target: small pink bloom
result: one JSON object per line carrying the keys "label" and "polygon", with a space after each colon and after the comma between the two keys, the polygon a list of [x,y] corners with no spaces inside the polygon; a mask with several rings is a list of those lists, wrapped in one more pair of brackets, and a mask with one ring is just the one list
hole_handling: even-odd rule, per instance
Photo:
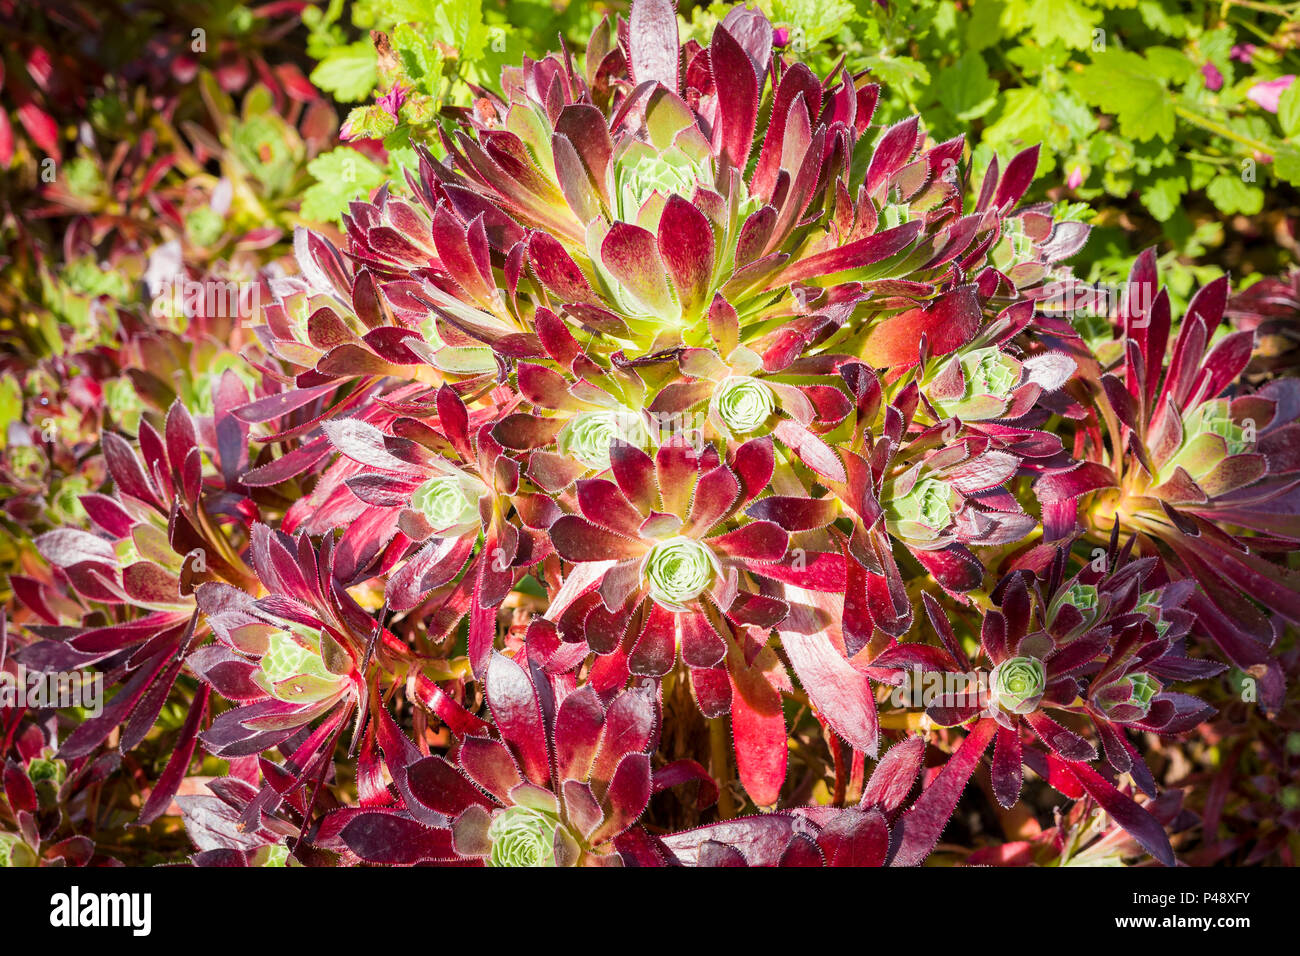
{"label": "small pink bloom", "polygon": [[394,119],[398,119],[398,113],[407,98],[408,89],[399,82],[389,90],[376,98],[376,103],[391,115]]}
{"label": "small pink bloom", "polygon": [[1295,74],[1288,74],[1273,80],[1256,84],[1248,91],[1247,98],[1269,112],[1277,113],[1279,108],[1279,101],[1282,94],[1289,88],[1296,78]]}
{"label": "small pink bloom", "polygon": [[1070,170],[1067,181],[1067,187],[1071,190],[1076,190],[1083,183],[1084,179],[1083,171],[1081,167],[1077,166]]}
{"label": "small pink bloom", "polygon": [[66,390],[69,401],[77,408],[83,411],[98,408],[103,400],[103,390],[101,384],[91,377],[86,375],[78,375],[68,383]]}
{"label": "small pink bloom", "polygon": [[1234,59],[1247,64],[1251,63],[1254,54],[1257,48],[1255,44],[1249,43],[1237,44],[1232,47],[1230,53],[1230,58]]}
{"label": "small pink bloom", "polygon": [[1205,81],[1207,89],[1216,92],[1222,88],[1224,79],[1222,74],[1213,63],[1207,61],[1202,67],[1202,71]]}
{"label": "small pink bloom", "polygon": [[790,35],[789,28],[784,26],[776,28],[773,32],[773,46],[777,48],[783,48],[789,43]]}

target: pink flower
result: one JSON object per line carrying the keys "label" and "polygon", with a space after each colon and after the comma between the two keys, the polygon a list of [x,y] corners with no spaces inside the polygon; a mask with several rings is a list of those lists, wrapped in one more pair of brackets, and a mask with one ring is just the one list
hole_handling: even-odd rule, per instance
{"label": "pink flower", "polygon": [[1248,91],[1247,98],[1269,112],[1277,113],[1279,108],[1279,101],[1282,94],[1289,88],[1296,78],[1295,74],[1288,74],[1266,82],[1256,84]]}
{"label": "pink flower", "polygon": [[1224,80],[1223,75],[1213,63],[1207,61],[1202,67],[1201,71],[1205,79],[1207,89],[1216,92],[1222,88]]}
{"label": "pink flower", "polygon": [[1067,180],[1067,187],[1071,190],[1076,190],[1084,181],[1084,175],[1081,167],[1076,166],[1070,170]]}
{"label": "pink flower", "polygon": [[1257,48],[1255,44],[1249,43],[1237,44],[1232,47],[1230,53],[1230,58],[1234,59],[1247,64],[1251,63],[1254,54]]}
{"label": "pink flower", "polygon": [[394,119],[398,119],[398,114],[407,97],[408,89],[399,82],[388,91],[376,98],[376,103],[391,115]]}

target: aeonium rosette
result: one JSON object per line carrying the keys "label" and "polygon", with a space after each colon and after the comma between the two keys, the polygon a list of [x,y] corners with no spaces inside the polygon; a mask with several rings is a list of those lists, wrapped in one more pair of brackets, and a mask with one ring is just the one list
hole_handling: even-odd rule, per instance
{"label": "aeonium rosette", "polygon": [[267,593],[261,598],[221,583],[204,584],[197,591],[198,604],[217,641],[191,653],[186,661],[207,685],[238,706],[219,715],[200,737],[210,753],[227,756],[252,755],[285,741],[304,728],[313,728],[297,746],[290,762],[300,784],[329,757],[350,716],[362,714],[360,703],[368,699],[367,673],[389,670],[409,656],[408,649],[356,603],[334,576],[335,541],[328,535],[318,549],[305,535],[293,538],[259,523],[253,527],[251,554],[258,578]]}
{"label": "aeonium rosette", "polygon": [[[945,725],[960,724],[982,713],[1015,736],[1018,748],[1018,727],[1022,720],[1048,747],[1066,759],[1083,760],[1095,758],[1095,750],[1087,741],[1051,720],[1044,710],[1050,706],[1066,707],[1075,703],[1080,686],[1074,675],[1085,668],[1107,643],[1105,634],[1058,644],[1046,630],[1029,630],[1036,605],[1021,576],[1013,576],[1001,582],[994,599],[1001,598],[1000,609],[988,611],[981,626],[981,649],[991,665],[985,699],[978,699],[972,694],[950,700],[946,697],[929,709],[932,718]],[[932,623],[945,635],[946,622],[940,618],[937,605],[926,604]],[[943,641],[956,664],[965,663],[965,654],[950,641]]]}
{"label": "aeonium rosette", "polygon": [[407,522],[423,521],[423,525],[418,532],[427,532],[420,536],[457,537],[481,526],[478,501],[487,490],[482,480],[440,459],[430,461],[434,474],[418,485],[412,492],[408,507],[412,515]]}
{"label": "aeonium rosette", "polygon": [[717,792],[701,766],[687,759],[652,771],[651,754],[658,740],[660,713],[653,687],[622,690],[602,697],[591,685],[572,690],[556,705],[553,693],[567,679],[548,677],[525,649],[518,660],[494,653],[486,672],[485,697],[494,722],[459,736],[448,755],[423,756],[386,717],[379,736],[401,801],[396,805],[337,810],[330,829],[338,831],[342,845],[362,860],[390,865],[429,862],[456,862],[490,866],[621,866],[626,852],[641,860],[652,840],[636,825],[653,792],[690,779],[702,783],[702,806]]}
{"label": "aeonium rosette", "polygon": [[946,362],[925,389],[926,396],[940,413],[946,416],[972,420],[1004,416],[1012,401],[1012,393],[1024,377],[1023,364],[995,345],[961,351]]}
{"label": "aeonium rosette", "polygon": [[580,476],[609,471],[610,451],[613,442],[623,442],[648,451],[656,444],[657,429],[643,410],[645,383],[625,369],[605,370],[585,355],[566,356],[568,346],[577,342],[570,338],[554,348],[551,356],[561,369],[532,362],[519,362],[515,377],[521,395],[533,407],[533,413],[515,412],[502,418],[493,431],[494,438],[513,451],[527,453],[527,475],[539,488],[558,494]]}
{"label": "aeonium rosette", "polygon": [[[321,393],[310,391],[329,384],[340,385],[365,376],[390,374],[410,378],[419,376],[418,364],[444,344],[421,331],[418,321],[381,297],[374,272],[363,264],[359,268],[327,238],[303,227],[296,228],[293,245],[300,274],[269,280],[270,300],[261,305],[260,316],[265,322],[254,329],[263,350],[279,363],[265,362],[262,371],[289,386],[288,392],[269,405],[267,411],[277,415],[293,405],[302,405]],[[259,421],[260,407],[254,406],[243,415],[246,421]],[[406,346],[413,343],[422,349],[418,354]],[[417,314],[428,315],[427,307]]]}
{"label": "aeonium rosette", "polygon": [[[902,544],[948,593],[961,594],[981,586],[985,570],[970,546],[996,546],[1018,541],[1031,531],[1035,523],[1004,484],[1018,473],[1021,459],[1003,439],[938,423],[927,426],[919,420],[920,397],[915,381],[900,382],[891,402],[886,403],[884,387],[871,368],[850,360],[837,368],[852,400],[847,435],[833,450],[842,472],[837,481],[819,473],[815,480],[831,493],[818,499],[807,475],[785,484],[769,506],[789,515],[788,529],[817,534],[828,542],[822,548],[841,571],[833,589],[845,595],[841,606],[822,608],[839,619],[835,642],[839,653],[851,658],[861,653],[879,632],[896,640],[912,628],[913,608],[894,543]],[[858,709],[870,718],[855,730],[830,694],[818,705],[841,734],[870,752],[876,739],[875,716],[868,689],[861,685]]]}
{"label": "aeonium rosette", "polygon": [[[680,351],[676,364],[686,379],[673,382],[660,389],[649,407],[657,414],[685,416],[700,413],[710,428],[706,434],[734,442],[771,434],[798,460],[819,474],[837,477],[843,472],[836,456],[819,436],[830,431],[846,418],[852,406],[829,362],[810,361],[774,371],[767,369],[761,355],[744,345],[736,345],[725,355],[713,349],[687,348]],[[736,338],[723,324],[735,321],[728,309],[716,307],[709,313],[715,321],[712,334],[717,347]]]}
{"label": "aeonium rosette", "polygon": [[610,449],[614,442],[619,441],[645,448],[649,441],[648,432],[639,415],[629,410],[621,409],[601,409],[579,412],[569,419],[556,437],[556,450],[559,455],[576,461],[592,471],[601,472],[608,470],[611,464]]}
{"label": "aeonium rosette", "polygon": [[1225,670],[1220,663],[1187,657],[1186,643],[1197,617],[1186,605],[1196,585],[1188,579],[1172,581],[1155,558],[1132,558],[1134,539],[1130,538],[1122,549],[1113,545],[1070,577],[1064,576],[1064,553],[1059,551],[1034,584],[1043,627],[1056,644],[1072,648],[1077,655],[1095,649],[1096,655],[1080,674],[1088,683],[1080,693],[1084,709],[1097,728],[1109,763],[1120,772],[1131,772],[1147,794],[1155,795],[1154,781],[1145,767],[1135,766],[1141,759],[1121,728],[1172,735],[1185,732],[1209,717],[1213,709],[1200,700],[1170,688],[1176,682],[1209,678]]}
{"label": "aeonium rosette", "polygon": [[556,496],[568,489],[576,478],[609,470],[611,442],[621,441],[645,450],[659,443],[658,425],[645,411],[647,387],[643,370],[649,360],[629,362],[616,355],[607,365],[590,355],[558,316],[546,309],[539,309],[535,316],[540,353],[514,365],[514,384],[522,401],[501,417],[492,430],[493,439],[512,452],[526,456],[525,473],[532,483],[545,492]]}
{"label": "aeonium rosette", "polygon": [[1170,416],[1162,417],[1157,424],[1178,432],[1177,438],[1156,441],[1152,465],[1156,468],[1151,495],[1167,500],[1176,500],[1182,493],[1178,488],[1189,479],[1205,496],[1216,496],[1236,488],[1243,474],[1261,470],[1262,462],[1255,457],[1258,425],[1253,415],[1261,409],[1260,403],[1244,396],[1235,400],[1223,398],[1206,400],[1176,421]]}
{"label": "aeonium rosette", "polygon": [[[171,405],[160,433],[146,417],[140,424],[137,448],[116,433],[104,432],[99,439],[114,493],[89,493],[79,499],[94,529],[60,528],[37,537],[36,548],[52,567],[51,583],[21,574],[9,577],[16,595],[43,622],[29,628],[39,639],[16,652],[30,671],[65,671],[101,665],[110,686],[119,685],[113,704],[81,722],[60,744],[65,759],[86,758],[120,727],[119,743],[128,750],[138,745],[153,725],[183,670],[185,653],[208,638],[206,623],[196,609],[195,588],[208,581],[251,587],[256,578],[237,552],[248,520],[257,511],[237,476],[247,461],[247,428],[230,417],[230,410],[249,400],[236,376],[227,373],[214,388],[215,419],[194,419],[179,401]],[[165,811],[194,750],[196,734],[207,713],[208,692],[195,693],[166,778],[142,809],[141,822],[149,823]],[[78,627],[57,626],[60,615],[79,616]],[[205,457],[217,473],[204,475]]]}
{"label": "aeonium rosette", "polygon": [[613,479],[580,479],[574,488],[580,514],[560,516],[549,530],[558,556],[576,565],[586,591],[550,613],[565,641],[584,640],[600,655],[622,650],[631,674],[656,677],[668,672],[677,657],[679,634],[683,661],[694,671],[716,671],[726,655],[729,632],[723,616],[737,625],[773,626],[785,616],[785,602],[761,595],[747,577],[785,557],[788,534],[773,522],[736,520],[740,509],[760,492],[773,463],[771,442],[757,439],[738,448],[731,463],[722,461],[712,444],[698,452],[684,442],[661,445],[654,458],[627,443],[615,443],[611,451]]}
{"label": "aeonium rosette", "polygon": [[1162,683],[1148,672],[1138,671],[1121,676],[1103,685],[1094,693],[1093,697],[1102,713],[1112,722],[1125,723],[1140,720],[1149,714],[1154,699],[1163,689]]}
{"label": "aeonium rosette", "polygon": [[917,372],[921,393],[939,418],[959,419],[964,422],[998,421],[1009,423],[1025,417],[1035,406],[1043,393],[1059,390],[1075,371],[1075,362],[1067,353],[1047,351],[1024,357],[1012,344],[1012,339],[1026,328],[1033,313],[1026,303],[1008,308],[995,320],[987,324],[971,342],[949,355],[931,359]]}
{"label": "aeonium rosette", "polygon": [[[1156,636],[1171,646],[1188,635],[1197,617],[1182,605],[1194,587],[1188,580],[1170,583],[1158,561],[1152,558],[1132,558],[1135,539],[1131,538],[1119,549],[1117,540],[1106,549],[1094,549],[1090,560],[1072,577],[1065,577],[1062,566],[1067,551],[1054,551],[1048,564],[1039,569],[1043,626],[1057,643],[1066,643],[1088,633],[1112,633],[1117,624],[1134,623],[1133,615],[1143,615],[1154,627]],[[1035,565],[1040,552],[1026,558],[1027,566]]]}
{"label": "aeonium rosette", "polygon": [[319,533],[345,526],[336,560],[337,573],[346,584],[369,579],[378,571],[388,572],[384,597],[391,610],[408,611],[419,606],[438,610],[435,641],[444,639],[466,615],[470,620],[470,664],[480,674],[496,637],[496,611],[524,569],[542,560],[551,550],[544,530],[560,512],[554,500],[521,487],[519,464],[493,436],[501,412],[492,407],[470,410],[452,387],[443,385],[434,394],[394,395],[385,400],[390,409],[375,416],[395,434],[388,434],[364,418],[341,418],[323,422],[324,435],[343,456],[326,470],[301,515],[301,530]]}
{"label": "aeonium rosette", "polygon": [[[10,745],[0,768],[0,778],[4,785],[4,800],[0,802],[0,868],[109,866],[121,864],[114,853],[102,845],[103,817],[94,813],[98,801],[113,801],[116,790],[129,788],[128,782],[111,779],[109,772],[116,762],[102,753],[68,759],[61,757],[58,722],[50,719],[51,707],[0,707],[0,724]],[[16,674],[12,656],[6,654],[8,638],[6,615],[0,612],[0,672],[12,680]],[[166,792],[164,799],[170,801],[174,793]]]}
{"label": "aeonium rosette", "polygon": [[760,379],[746,375],[729,375],[718,383],[712,398],[710,410],[731,432],[746,434],[758,431],[767,424],[777,405],[774,390]]}
{"label": "aeonium rosette", "polygon": [[[413,545],[440,542],[457,544],[447,580],[461,570],[484,529],[479,500],[492,494],[472,458],[466,463],[450,446],[434,450],[404,436],[384,434],[377,426],[356,417],[324,422],[323,431],[342,456],[324,477],[332,490],[329,497],[319,503],[305,523],[311,531],[338,526],[346,527],[345,538],[364,528],[368,541],[357,557],[368,556],[370,560],[356,560],[356,571],[343,579],[368,576],[376,558],[389,565],[393,560],[385,552],[395,551],[398,558]],[[415,573],[413,569],[390,579],[386,595],[402,611],[412,606],[422,594],[445,581],[433,580],[408,595],[400,583]]]}
{"label": "aeonium rosette", "polygon": [[1228,296],[1226,276],[1197,291],[1171,344],[1170,296],[1158,288],[1154,250],[1148,250],[1136,261],[1120,305],[1119,330],[1129,343],[1122,365],[1090,385],[1078,411],[1086,415],[1078,443],[1083,462],[1050,469],[1035,484],[1049,541],[1070,535],[1080,521],[1092,539],[1105,542],[1114,525],[1137,534],[1139,552],[1164,558],[1172,577],[1192,579],[1199,585],[1187,598],[1203,629],[1237,667],[1267,667],[1265,702],[1272,709],[1280,704],[1281,680],[1267,658],[1276,635],[1268,616],[1253,602],[1261,600],[1287,620],[1300,621],[1300,580],[1280,559],[1300,541],[1300,521],[1296,520],[1300,441],[1300,382],[1279,378],[1251,392],[1236,385],[1251,356],[1253,333],[1231,332],[1214,342]]}
{"label": "aeonium rosette", "polygon": [[1177,683],[1211,678],[1226,669],[1215,661],[1188,657],[1187,642],[1197,618],[1188,605],[1196,585],[1187,578],[1169,582],[1161,565],[1152,558],[1129,560],[1127,549],[1112,566],[1117,569],[1103,575],[1086,566],[1078,578],[1092,578],[1093,584],[1076,583],[1057,589],[1069,594],[1094,587],[1098,597],[1093,619],[1081,625],[1108,634],[1108,645],[1089,670],[1084,709],[1097,731],[1107,762],[1118,773],[1129,773],[1139,788],[1151,798],[1157,795],[1156,781],[1135,745],[1129,740],[1129,732],[1174,735],[1188,732],[1212,717],[1215,709],[1198,698],[1175,689]]}
{"label": "aeonium rosette", "polygon": [[[1067,550],[1057,550],[1036,576],[1023,569],[1005,576],[991,594],[997,607],[987,612],[981,626],[981,650],[991,666],[982,688],[946,692],[926,710],[940,724],[969,726],[969,734],[959,750],[981,752],[995,740],[991,779],[997,800],[1008,808],[1018,801],[1025,764],[1069,797],[1089,793],[1154,856],[1169,865],[1173,859],[1165,834],[1149,813],[1122,794],[1088,764],[1098,756],[1094,745],[1080,733],[1089,722],[1096,731],[1112,770],[1129,774],[1148,797],[1156,797],[1155,781],[1125,730],[1177,735],[1196,726],[1214,711],[1200,700],[1167,688],[1174,681],[1213,676],[1221,666],[1186,657],[1185,641],[1194,616],[1182,606],[1191,590],[1190,582],[1162,582],[1154,559],[1131,560],[1132,539],[1122,551],[1113,543],[1100,570],[1090,563],[1072,577],[1065,576]],[[949,658],[947,666],[959,673],[971,672],[971,664],[938,603],[926,597],[927,612]],[[917,803],[954,804],[966,779],[954,776],[947,787]],[[954,766],[973,768],[965,753],[953,757]],[[1032,565],[1037,559],[1032,552],[1025,559]]]}
{"label": "aeonium rosette", "polygon": [[[792,685],[767,641],[772,628],[785,621],[790,605],[780,596],[780,582],[797,581],[831,589],[839,584],[814,558],[786,561],[789,533],[773,520],[747,518],[741,510],[754,503],[771,482],[775,463],[772,441],[765,438],[742,443],[724,460],[711,442],[697,453],[693,446],[672,442],[662,445],[653,457],[623,442],[612,446],[612,479],[582,479],[574,486],[579,514],[563,515],[549,528],[557,555],[573,566],[547,612],[561,642],[580,642],[583,657],[557,651],[554,660],[569,670],[581,663],[588,649],[597,653],[588,679],[597,687],[622,686],[631,675],[661,678],[680,658],[700,709],[706,717],[734,714],[738,768],[747,790],[759,805],[775,803],[785,775],[784,749],[776,746],[786,735],[779,694]],[[806,608],[798,628],[816,627],[817,616]]]}
{"label": "aeonium rosette", "polygon": [[[772,27],[763,15],[738,7],[718,24],[708,47],[680,43],[671,2],[638,0],[627,31],[604,19],[592,34],[584,70],[571,57],[555,55],[502,71],[501,94],[482,89],[473,109],[456,112],[457,128],[440,131],[447,159],[422,151],[410,201],[381,190],[371,203],[353,203],[345,222],[366,309],[382,289],[380,324],[399,328],[372,328],[363,342],[391,363],[402,348],[437,368],[462,374],[489,374],[494,358],[507,362],[540,354],[533,327],[547,311],[584,335],[583,352],[636,359],[678,345],[704,345],[709,315],[719,301],[737,317],[744,338],[774,371],[788,366],[813,345],[850,338],[874,317],[873,355],[916,328],[964,336],[975,314],[972,302],[1009,299],[1041,279],[1054,261],[1077,250],[1088,230],[1079,223],[1057,224],[1043,206],[1011,211],[1032,180],[1037,150],[1026,150],[1003,170],[991,163],[973,211],[964,216],[958,166],[964,142],[932,143],[914,116],[882,130],[872,126],[879,88],[846,72],[822,82],[805,66],[772,54]],[[954,278],[975,277],[956,297],[946,293]]]}
{"label": "aeonium rosette", "polygon": [[987,436],[971,431],[954,436],[946,423],[919,428],[913,437],[900,432],[895,445],[892,430],[881,438],[896,450],[881,470],[876,498],[882,511],[884,531],[905,545],[945,589],[962,593],[981,584],[983,568],[970,550],[970,545],[1002,545],[1022,539],[1035,525],[1004,485],[1020,471],[1021,459],[1016,454],[998,447]]}
{"label": "aeonium rosette", "polygon": [[[1016,301],[987,323],[983,321],[981,299],[971,287],[958,286],[933,303],[933,316],[912,316],[892,330],[870,327],[862,351],[875,365],[886,364],[889,370],[880,376],[866,363],[848,360],[835,365],[853,400],[850,431],[835,448],[845,467],[843,479],[825,482],[852,517],[853,527],[847,545],[857,565],[848,583],[850,594],[871,593],[851,601],[856,620],[845,620],[846,636],[857,649],[875,626],[896,636],[906,632],[912,622],[911,603],[902,594],[901,578],[886,544],[888,536],[902,542],[945,590],[961,594],[981,585],[984,571],[971,546],[999,547],[1023,539],[1037,524],[1007,484],[1018,476],[1062,459],[1061,439],[1034,427],[1043,417],[1037,403],[1046,393],[1060,388],[1072,374],[1075,362],[1062,352],[1044,351],[1022,359],[1014,341],[1034,318],[1032,301]],[[928,328],[923,321],[945,319]]]}
{"label": "aeonium rosette", "polygon": [[[685,126],[672,132],[672,140],[666,147],[657,148],[654,141],[648,142],[628,137],[621,139],[612,158],[612,168],[614,183],[612,213],[617,221],[636,224],[646,228],[654,228],[668,201],[675,197],[691,197],[700,189],[713,190],[718,177],[709,142],[698,129]],[[667,110],[662,108],[662,94],[657,94],[656,102],[646,105],[652,116],[667,118]],[[668,142],[668,130],[657,130],[659,142]],[[743,215],[753,210],[741,210]]]}
{"label": "aeonium rosette", "polygon": [[1031,656],[1017,656],[1004,659],[994,668],[989,677],[991,702],[997,712],[1022,715],[1033,713],[1037,708],[1046,690],[1047,674],[1043,661]]}

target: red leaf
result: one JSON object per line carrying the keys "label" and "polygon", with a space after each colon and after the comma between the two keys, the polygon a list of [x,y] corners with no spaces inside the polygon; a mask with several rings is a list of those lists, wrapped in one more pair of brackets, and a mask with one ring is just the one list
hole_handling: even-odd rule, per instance
{"label": "red leaf", "polygon": [[911,790],[921,769],[926,747],[924,737],[912,736],[891,747],[879,760],[864,788],[860,804],[865,807],[876,806],[890,814],[902,806]]}
{"label": "red leaf", "polygon": [[29,101],[18,108],[17,113],[19,121],[35,144],[48,155],[56,158],[60,157],[58,125],[53,117],[34,103]]}
{"label": "red leaf", "polygon": [[450,830],[426,827],[408,818],[387,812],[369,811],[357,815],[345,825],[340,833],[340,838],[356,855],[369,862],[390,865],[408,865],[429,860],[456,859]]}
{"label": "red leaf", "polygon": [[605,819],[589,839],[593,845],[610,840],[635,823],[647,806],[652,792],[652,772],[649,754],[631,753],[624,757],[615,771],[601,804]]}
{"label": "red leaf", "polygon": [[529,237],[529,259],[535,273],[547,290],[557,296],[563,303],[593,301],[595,296],[585,275],[560,242],[546,232],[536,232]]}
{"label": "red leaf", "polygon": [[676,9],[672,0],[636,0],[632,8],[628,32],[632,76],[638,85],[650,81],[656,81],[675,93],[679,90],[678,78],[679,44]]}
{"label": "red leaf", "polygon": [[890,837],[885,818],[878,810],[870,809],[864,812],[845,810],[837,814],[818,836],[817,841],[832,867],[879,867],[884,865],[888,852]]}
{"label": "red leaf", "polygon": [[868,332],[862,348],[862,357],[870,365],[877,368],[911,367],[918,363],[921,337],[926,337],[930,356],[945,355],[967,344],[975,334],[983,316],[974,285],[963,285],[942,294],[927,306],[912,309],[873,325]]}
{"label": "red leaf", "polygon": [[782,644],[801,684],[820,712],[835,731],[854,748],[874,758],[879,744],[878,719],[874,696],[869,678],[855,669],[840,655],[825,632],[810,635],[787,631],[781,631]]}
{"label": "red leaf", "polygon": [[667,284],[665,266],[659,254],[655,237],[644,228],[625,222],[615,222],[601,244],[600,257],[605,268],[635,296],[644,306],[661,315],[667,315],[674,303]]}
{"label": "red leaf", "polygon": [[567,779],[586,780],[591,769],[605,719],[605,712],[597,692],[588,685],[567,696],[558,709],[555,724],[555,754],[558,779],[562,781]]}
{"label": "red leaf", "polygon": [[[468,736],[462,742],[458,758],[461,767],[475,783],[504,802],[510,802],[508,796],[511,790],[523,781],[518,766],[506,747],[498,741],[486,737]],[[482,802],[489,805],[480,799],[472,798],[470,802]],[[415,788],[415,782],[411,780],[411,787]]]}
{"label": "red leaf", "polygon": [[784,557],[788,543],[788,534],[775,523],[767,521],[753,521],[737,529],[707,540],[708,544],[718,553],[741,559],[763,562],[775,562]]}
{"label": "red leaf", "polygon": [[1000,181],[994,205],[999,208],[1014,206],[1026,192],[1033,180],[1037,169],[1040,147],[1035,145],[1018,153],[1008,164],[1006,172]]}
{"label": "red leaf", "polygon": [[719,155],[720,161],[724,159],[743,173],[746,167],[755,132],[759,102],[759,83],[749,56],[728,30],[719,24],[714,31],[709,51],[710,62],[718,98],[719,121],[714,132],[714,149]]}
{"label": "red leaf", "polygon": [[909,247],[920,233],[921,225],[920,220],[913,220],[892,228],[850,242],[830,250],[800,259],[789,268],[782,272],[769,284],[769,288],[817,277],[825,276],[860,268],[896,255]]}
{"label": "red leaf", "polygon": [[601,527],[575,515],[563,515],[551,526],[550,535],[556,551],[566,560],[574,562],[613,560],[623,560],[641,556],[647,548],[643,542]]}
{"label": "red leaf", "polygon": [[919,119],[916,115],[898,122],[882,134],[873,152],[864,180],[866,191],[870,194],[876,193],[911,157],[916,145]]}
{"label": "red leaf", "polygon": [[774,495],[756,500],[745,511],[753,518],[773,521],[781,527],[790,532],[809,530],[824,527],[833,521],[839,512],[836,500],[830,497],[816,499],[801,497],[790,497]]}
{"label": "red leaf", "polygon": [[698,316],[707,300],[714,266],[715,245],[712,227],[706,217],[689,200],[674,194],[668,199],[660,218],[657,238],[658,250],[671,278],[681,304],[683,318],[689,320]]}
{"label": "red leaf", "polygon": [[989,717],[976,723],[939,773],[913,805],[900,819],[898,824],[902,829],[902,838],[892,866],[913,866],[921,864],[936,845],[956,806],[961,794],[998,728],[998,724]]}
{"label": "red leaf", "polygon": [[1000,805],[1005,808],[1010,808],[1015,805],[1019,798],[1023,782],[1021,746],[1018,730],[999,726],[997,732],[991,776],[994,793]]}
{"label": "red leaf", "polygon": [[551,778],[546,735],[539,704],[533,684],[521,666],[513,660],[499,653],[494,652],[487,670],[486,681],[486,696],[496,726],[501,735],[512,747],[527,778],[542,787],[547,787]]}
{"label": "red leaf", "polygon": [[757,806],[770,806],[776,803],[786,776],[788,752],[781,694],[772,686],[759,666],[746,665],[743,652],[733,643],[728,650],[728,674],[732,687],[731,725],[738,773],[746,792]]}
{"label": "red leaf", "polygon": [[1165,830],[1151,813],[1115,788],[1091,767],[1083,763],[1070,763],[1069,768],[1084,788],[1117,823],[1137,840],[1140,845],[1165,866],[1175,866],[1177,862]]}

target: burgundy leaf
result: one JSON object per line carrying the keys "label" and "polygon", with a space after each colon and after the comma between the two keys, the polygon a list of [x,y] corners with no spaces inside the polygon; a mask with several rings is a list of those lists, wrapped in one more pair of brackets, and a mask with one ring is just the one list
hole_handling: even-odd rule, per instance
{"label": "burgundy leaf", "polygon": [[897,822],[903,833],[898,850],[892,862],[896,866],[913,866],[921,864],[935,846],[954,811],[961,794],[998,728],[998,724],[989,717],[975,724],[935,778],[912,806]]}
{"label": "burgundy leaf", "polygon": [[532,682],[520,664],[499,653],[493,653],[486,675],[485,688],[487,699],[496,727],[515,753],[527,778],[539,786],[546,787],[550,780],[550,762],[547,747],[547,735],[543,727],[540,706]]}

